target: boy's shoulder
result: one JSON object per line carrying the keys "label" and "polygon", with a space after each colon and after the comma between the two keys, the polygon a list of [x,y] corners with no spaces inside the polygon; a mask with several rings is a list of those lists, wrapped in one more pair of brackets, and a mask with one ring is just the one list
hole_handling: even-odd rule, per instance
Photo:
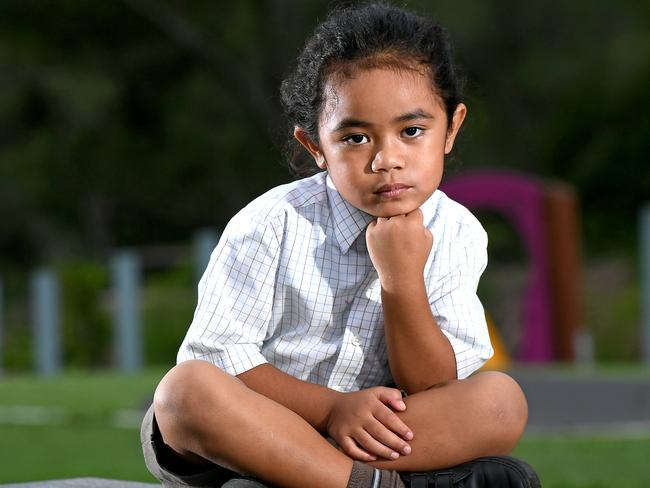
{"label": "boy's shoulder", "polygon": [[447,237],[464,244],[468,244],[472,242],[481,241],[487,242],[487,234],[482,225],[472,212],[463,205],[446,195],[442,190],[438,189],[436,192],[434,215],[429,228],[434,232],[434,235],[440,235],[442,231]]}
{"label": "boy's shoulder", "polygon": [[286,184],[280,185],[270,189],[250,202],[234,216],[232,220],[262,223],[270,223],[277,219],[284,219],[289,212],[300,212],[303,208],[327,203],[327,193],[325,180],[326,176],[324,172],[309,177],[300,179]]}

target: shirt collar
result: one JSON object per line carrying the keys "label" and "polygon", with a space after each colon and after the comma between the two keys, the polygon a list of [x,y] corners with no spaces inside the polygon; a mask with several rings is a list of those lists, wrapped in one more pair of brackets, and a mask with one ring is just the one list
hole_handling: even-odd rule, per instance
{"label": "shirt collar", "polygon": [[[331,210],[334,232],[337,241],[342,252],[345,254],[354,242],[375,217],[358,209],[342,198],[335,186],[329,175],[327,175],[326,182],[329,204]],[[440,194],[440,190],[436,190],[429,199],[422,204],[420,208],[423,214],[423,223],[425,227],[429,227],[431,222],[436,215]]]}
{"label": "shirt collar", "polygon": [[354,242],[374,218],[374,217],[358,209],[342,198],[335,186],[329,175],[327,175],[326,182],[329,204],[331,211],[334,233],[337,241],[342,252],[345,254]]}
{"label": "shirt collar", "polygon": [[423,222],[424,226],[430,228],[432,220],[433,220],[437,213],[441,191],[437,189],[421,206],[420,208],[423,214]]}

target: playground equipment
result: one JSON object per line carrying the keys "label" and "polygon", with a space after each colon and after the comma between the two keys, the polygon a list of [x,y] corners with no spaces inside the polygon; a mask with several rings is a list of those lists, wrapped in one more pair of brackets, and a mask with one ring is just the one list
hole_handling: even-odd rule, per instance
{"label": "playground equipment", "polygon": [[567,184],[546,181],[515,173],[491,171],[467,173],[444,182],[440,188],[451,197],[472,210],[490,210],[502,215],[512,226],[520,236],[531,265],[528,283],[523,300],[522,334],[519,349],[515,354],[517,360],[524,362],[544,362],[553,360],[572,361],[576,358],[576,339],[582,332],[582,305],[579,290],[580,262],[577,201],[574,190]]}
{"label": "playground equipment", "polygon": [[491,342],[493,349],[493,355],[483,367],[482,370],[504,370],[508,369],[512,362],[511,357],[502,339],[498,329],[489,314],[486,312],[486,319]]}
{"label": "playground equipment", "polygon": [[[497,357],[488,366],[499,368],[507,366],[510,355],[521,362],[571,361],[589,354],[580,354],[582,331],[582,307],[579,289],[580,266],[577,198],[569,185],[506,172],[482,172],[465,174],[444,182],[442,189],[451,197],[473,210],[492,210],[504,216],[520,236],[531,264],[529,278],[524,297],[521,340],[517,351],[507,351],[500,339],[499,328],[490,320],[490,333],[497,350]],[[143,363],[142,327],[139,306],[139,297],[143,264],[137,252],[122,249],[115,253],[110,262],[113,304],[113,325],[114,349],[118,368],[126,373],[140,369]],[[52,375],[61,369],[60,292],[57,278],[52,270],[42,269],[32,273],[31,300],[35,342],[34,363],[39,374]],[[193,245],[195,261],[195,282],[201,277],[219,237],[215,229],[202,229],[195,234]],[[2,367],[2,285],[0,281],[0,372]],[[646,325],[646,357],[650,363],[650,326]],[[650,263],[647,267],[646,293],[650,296]],[[650,230],[646,234],[648,244],[644,247],[650,249]],[[650,217],[647,213],[644,221],[650,229]],[[650,325],[650,310],[646,314],[646,323]]]}

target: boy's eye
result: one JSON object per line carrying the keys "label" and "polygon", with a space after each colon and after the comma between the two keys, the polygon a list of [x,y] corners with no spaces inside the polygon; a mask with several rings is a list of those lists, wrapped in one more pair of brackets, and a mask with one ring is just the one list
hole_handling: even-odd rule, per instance
{"label": "boy's eye", "polygon": [[405,136],[410,138],[415,137],[421,134],[423,130],[422,128],[418,127],[409,127],[403,130],[403,132]]}
{"label": "boy's eye", "polygon": [[352,145],[358,145],[367,142],[367,138],[365,135],[359,134],[355,134],[348,136],[343,139],[344,143]]}

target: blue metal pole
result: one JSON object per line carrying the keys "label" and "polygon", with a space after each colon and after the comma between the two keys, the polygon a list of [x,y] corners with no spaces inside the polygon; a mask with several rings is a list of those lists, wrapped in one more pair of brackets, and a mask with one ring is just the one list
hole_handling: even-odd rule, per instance
{"label": "blue metal pole", "polygon": [[194,245],[194,270],[195,282],[197,285],[206,269],[212,252],[218,243],[220,235],[216,229],[210,228],[204,228],[198,230],[195,234],[193,239]]}
{"label": "blue metal pole", "polygon": [[41,268],[32,272],[30,279],[31,295],[31,306],[33,326],[34,353],[36,370],[39,375],[46,376],[52,376],[60,372],[62,360],[61,348],[60,305],[60,287],[55,273],[50,268]]}
{"label": "blue metal pole", "polygon": [[141,267],[139,257],[132,251],[121,251],[113,257],[111,265],[114,303],[113,319],[114,327],[114,345],[119,369],[124,372],[131,373],[140,369],[143,363],[142,342],[142,329],[140,308],[141,302]]}
{"label": "blue metal pole", "polygon": [[650,204],[645,204],[642,208],[640,214],[640,250],[641,272],[641,307],[642,311],[641,352],[643,362],[650,367]]}

